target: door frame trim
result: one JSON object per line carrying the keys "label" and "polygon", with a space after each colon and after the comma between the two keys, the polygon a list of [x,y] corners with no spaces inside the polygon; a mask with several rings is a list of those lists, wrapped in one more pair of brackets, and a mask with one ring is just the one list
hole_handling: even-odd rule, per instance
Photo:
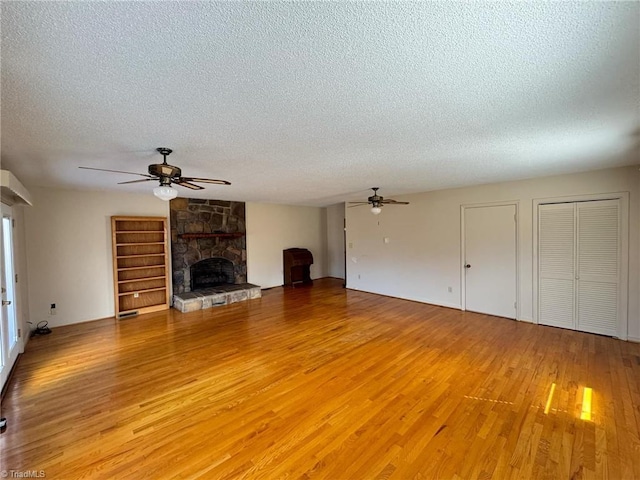
{"label": "door frame trim", "polygon": [[[7,374],[4,384],[0,384],[0,389],[5,389],[10,381],[11,375],[21,355],[24,351],[25,344],[24,339],[24,334],[20,336],[20,332],[23,328],[21,317],[21,301],[20,294],[15,275],[17,274],[16,257],[16,239],[14,210],[13,205],[8,204],[0,200],[0,221],[4,221],[5,216],[11,220],[9,233],[11,244],[12,255],[11,262],[13,277],[4,280],[7,282],[12,282],[13,286],[13,308],[18,335],[17,342],[15,347],[16,351],[16,357]],[[4,251],[0,251],[0,255],[4,255]],[[3,238],[0,243],[5,243]],[[6,258],[3,260],[6,262]]]}
{"label": "door frame trim", "polygon": [[460,230],[461,234],[460,241],[461,248],[460,255],[460,290],[461,294],[460,303],[462,311],[466,311],[466,291],[465,260],[466,256],[465,229],[465,209],[499,206],[515,206],[515,227],[516,241],[515,250],[516,300],[516,309],[515,320],[520,321],[521,302],[520,299],[520,240],[519,224],[520,216],[520,200],[508,201],[488,202],[468,204],[461,204],[461,221]]}
{"label": "door frame trim", "polygon": [[539,324],[539,310],[538,306],[539,298],[538,271],[539,267],[538,246],[539,232],[538,207],[542,204],[548,204],[569,203],[604,200],[618,200],[620,204],[620,286],[619,310],[620,314],[618,321],[618,338],[622,340],[628,340],[628,302],[629,248],[629,192],[614,192],[608,193],[575,195],[538,198],[534,198],[532,204],[533,260],[533,294],[532,303],[533,323]]}

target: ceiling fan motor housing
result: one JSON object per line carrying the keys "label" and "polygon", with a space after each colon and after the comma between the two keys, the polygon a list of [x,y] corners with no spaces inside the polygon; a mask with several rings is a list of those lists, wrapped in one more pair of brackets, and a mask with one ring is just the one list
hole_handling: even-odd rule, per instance
{"label": "ceiling fan motor housing", "polygon": [[164,177],[173,178],[181,177],[181,169],[177,167],[163,163],[164,164],[155,164],[149,165],[148,170],[149,174],[160,177]]}

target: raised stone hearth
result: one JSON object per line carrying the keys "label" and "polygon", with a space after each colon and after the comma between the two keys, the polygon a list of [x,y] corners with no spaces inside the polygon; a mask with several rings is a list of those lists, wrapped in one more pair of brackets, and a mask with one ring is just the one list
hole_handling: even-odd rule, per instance
{"label": "raised stone hearth", "polygon": [[173,295],[173,307],[184,313],[220,306],[261,297],[261,287],[247,283],[241,284],[227,284],[195,291]]}

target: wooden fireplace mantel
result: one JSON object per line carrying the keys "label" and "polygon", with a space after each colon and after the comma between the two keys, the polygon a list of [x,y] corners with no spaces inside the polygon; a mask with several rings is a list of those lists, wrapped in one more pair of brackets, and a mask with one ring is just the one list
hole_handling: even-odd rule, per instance
{"label": "wooden fireplace mantel", "polygon": [[239,232],[233,233],[190,233],[178,234],[178,238],[187,239],[193,239],[214,238],[239,238],[245,236],[245,233]]}

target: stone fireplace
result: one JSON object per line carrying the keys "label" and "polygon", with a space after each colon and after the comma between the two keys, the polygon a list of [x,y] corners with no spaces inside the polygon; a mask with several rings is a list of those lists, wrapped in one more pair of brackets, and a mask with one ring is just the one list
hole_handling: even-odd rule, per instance
{"label": "stone fireplace", "polygon": [[[223,283],[246,284],[246,247],[245,206],[244,202],[237,202],[218,200],[175,198],[170,203],[171,245],[172,251],[173,289],[174,295],[206,287],[194,285],[192,275],[194,271],[192,267],[202,261],[216,258],[226,260],[224,272],[228,279]],[[220,261],[204,262],[203,267],[211,267]],[[198,267],[195,274],[200,275]]]}
{"label": "stone fireplace", "polygon": [[170,203],[171,245],[172,251],[173,306],[183,312],[188,312],[261,297],[261,290],[259,286],[247,283],[245,208],[244,202],[237,202],[217,200],[175,198]]}

